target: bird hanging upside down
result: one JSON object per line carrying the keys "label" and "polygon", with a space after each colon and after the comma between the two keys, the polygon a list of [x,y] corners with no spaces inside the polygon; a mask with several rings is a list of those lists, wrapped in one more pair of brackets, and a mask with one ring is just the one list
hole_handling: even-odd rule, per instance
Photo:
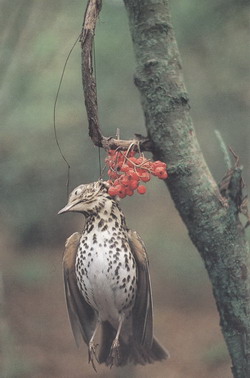
{"label": "bird hanging upside down", "polygon": [[[152,297],[147,255],[143,242],[137,233],[128,229],[126,225],[125,218],[115,199],[108,194],[108,182],[100,181],[79,186],[70,194],[68,203],[58,214],[69,212],[78,212],[84,214],[86,221],[82,233],[75,233],[67,239],[63,260],[64,280],[67,306],[72,329],[78,347],[81,337],[88,346],[89,354],[89,359],[95,370],[94,359],[109,366],[122,366],[130,362],[142,365],[168,358],[168,353],[153,336]],[[99,354],[96,350],[95,337],[99,326],[102,330]]]}

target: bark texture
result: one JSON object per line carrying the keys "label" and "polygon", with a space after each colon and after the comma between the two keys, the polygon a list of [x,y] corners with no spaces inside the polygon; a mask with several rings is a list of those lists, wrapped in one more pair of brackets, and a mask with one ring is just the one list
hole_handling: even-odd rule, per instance
{"label": "bark texture", "polygon": [[168,163],[170,176],[166,181],[176,206],[188,229],[190,237],[197,248],[204,262],[208,272],[220,317],[222,330],[232,361],[232,372],[235,378],[245,378],[250,377],[250,258],[248,245],[245,239],[244,228],[239,219],[239,214],[243,200],[242,193],[242,170],[237,163],[227,177],[220,190],[209,170],[200,149],[189,112],[189,106],[188,97],[182,77],[180,58],[169,13],[168,0],[124,0],[128,15],[136,59],[137,66],[135,76],[135,83],[140,92],[148,135],[152,145],[154,157]]}

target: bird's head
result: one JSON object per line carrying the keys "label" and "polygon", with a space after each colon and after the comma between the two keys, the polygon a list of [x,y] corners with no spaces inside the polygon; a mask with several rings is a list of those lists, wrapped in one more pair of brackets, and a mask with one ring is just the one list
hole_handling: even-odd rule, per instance
{"label": "bird's head", "polygon": [[108,182],[102,181],[98,181],[93,183],[80,185],[73,190],[69,196],[68,204],[57,213],[62,214],[68,212],[79,212],[85,214],[85,215],[99,212],[101,207],[103,208],[107,199],[112,200],[108,193],[109,186]]}

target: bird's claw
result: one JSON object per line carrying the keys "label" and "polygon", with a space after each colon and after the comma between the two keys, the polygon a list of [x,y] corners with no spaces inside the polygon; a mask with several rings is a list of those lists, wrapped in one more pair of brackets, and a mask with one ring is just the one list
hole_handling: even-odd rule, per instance
{"label": "bird's claw", "polygon": [[93,369],[97,372],[97,370],[95,366],[94,359],[99,363],[98,358],[96,354],[96,346],[97,348],[98,344],[93,344],[95,343],[90,341],[88,349],[88,354],[89,358],[88,362],[92,364]]}
{"label": "bird's claw", "polygon": [[111,369],[115,362],[115,365],[117,365],[119,364],[120,356],[119,350],[120,346],[119,340],[114,340],[112,344],[108,359],[108,363]]}

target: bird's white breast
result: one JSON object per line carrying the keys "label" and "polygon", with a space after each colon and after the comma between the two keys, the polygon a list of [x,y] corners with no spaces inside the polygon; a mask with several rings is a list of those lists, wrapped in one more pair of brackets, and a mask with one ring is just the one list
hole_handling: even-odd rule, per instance
{"label": "bird's white breast", "polygon": [[85,299],[98,313],[100,320],[108,320],[114,325],[118,324],[121,313],[128,315],[134,303],[136,292],[136,266],[134,258],[131,252],[127,238],[124,233],[115,233],[111,231],[111,227],[107,227],[104,231],[97,231],[96,226],[89,232],[83,233],[78,250],[76,260],[76,268],[77,284]]}

